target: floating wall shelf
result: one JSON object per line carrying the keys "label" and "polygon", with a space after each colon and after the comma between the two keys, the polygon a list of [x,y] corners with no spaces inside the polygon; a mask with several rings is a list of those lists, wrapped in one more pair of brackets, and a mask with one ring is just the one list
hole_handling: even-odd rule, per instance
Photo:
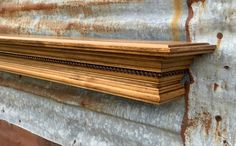
{"label": "floating wall shelf", "polygon": [[185,94],[185,89],[181,82],[188,70],[193,58],[197,55],[213,52],[216,46],[205,43],[170,42],[146,41],[109,40],[105,39],[92,40],[90,39],[54,38],[48,38],[16,36],[0,36],[0,70],[32,77],[88,89],[141,101],[158,104],[170,101],[182,96]]}

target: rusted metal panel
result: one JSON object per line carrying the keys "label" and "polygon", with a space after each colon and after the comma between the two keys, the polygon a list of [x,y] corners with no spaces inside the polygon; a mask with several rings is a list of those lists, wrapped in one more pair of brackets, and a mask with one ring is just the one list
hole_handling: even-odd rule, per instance
{"label": "rusted metal panel", "polygon": [[[235,73],[235,51],[234,46],[236,41],[234,37],[236,28],[234,27],[235,21],[236,11],[235,7],[236,3],[235,1],[206,1],[204,2],[192,3],[191,7],[192,7],[194,14],[193,18],[191,19],[190,32],[192,41],[200,41],[205,40],[217,44],[218,48],[213,55],[208,56],[208,55],[196,60],[192,67],[192,71],[195,83],[191,85],[188,104],[189,108],[188,118],[192,120],[199,115],[207,112],[208,116],[211,120],[211,125],[209,128],[204,128],[205,123],[204,122],[205,117],[201,115],[201,121],[194,126],[186,128],[186,139],[187,137],[186,145],[235,145],[235,128],[234,124],[235,118],[234,114],[235,110],[235,84],[236,79],[234,75]],[[206,133],[203,129],[208,129]]]}
{"label": "rusted metal panel", "polygon": [[[27,1],[21,0],[20,1],[13,0],[9,1],[1,1],[0,13],[1,27],[6,29],[2,30],[2,32],[13,33],[28,34],[68,36],[79,36],[111,38],[146,39],[174,40],[172,39],[185,40],[184,25],[184,19],[186,12],[184,14],[182,8],[187,4],[179,2],[177,7],[176,14],[171,10],[172,4],[168,1],[164,2],[160,0],[88,0],[84,1],[80,0],[76,1],[72,0],[52,0],[48,1],[36,0]],[[172,15],[176,15],[172,22]],[[181,22],[181,27],[179,27],[179,22]],[[164,9],[169,6],[168,10]],[[175,37],[171,37],[173,33]],[[173,27],[173,30],[168,28]]]}
{"label": "rusted metal panel", "polygon": [[[231,0],[126,0],[31,0],[0,0],[0,32],[6,34],[23,34],[52,35],[78,37],[91,37],[160,40],[183,40],[195,42],[209,42],[218,46],[214,54],[203,56],[196,60],[191,67],[191,71],[194,82],[186,87],[191,89],[184,100],[157,107],[152,105],[121,99],[116,97],[38,80],[7,74],[1,74],[0,107],[7,112],[0,114],[1,118],[26,128],[33,132],[64,145],[72,145],[75,141],[75,145],[171,145],[175,146],[184,144],[188,146],[211,145],[215,146],[222,145],[236,145],[235,124],[236,71],[235,49],[236,41],[234,37],[236,30],[236,1]],[[50,97],[55,99],[63,104],[51,101]],[[20,117],[21,125],[17,122]],[[22,91],[33,93],[27,94]],[[41,98],[39,96],[50,98]]]}

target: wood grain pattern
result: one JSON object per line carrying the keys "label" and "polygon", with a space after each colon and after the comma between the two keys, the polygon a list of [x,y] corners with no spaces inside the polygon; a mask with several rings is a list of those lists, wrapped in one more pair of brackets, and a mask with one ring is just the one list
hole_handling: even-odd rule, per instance
{"label": "wood grain pattern", "polygon": [[205,43],[170,42],[147,41],[95,39],[81,38],[83,39],[39,37],[33,36],[29,37],[23,36],[0,36],[0,70],[13,73],[56,82],[82,88],[90,89],[101,92],[155,104],[165,103],[176,99],[185,94],[185,90],[181,82],[195,56],[198,55],[213,52],[216,46]]}

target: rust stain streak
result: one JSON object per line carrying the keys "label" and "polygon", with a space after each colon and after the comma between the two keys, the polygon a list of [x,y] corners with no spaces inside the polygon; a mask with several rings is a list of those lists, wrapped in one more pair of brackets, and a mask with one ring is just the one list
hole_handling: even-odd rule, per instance
{"label": "rust stain streak", "polygon": [[184,146],[186,146],[186,141],[188,140],[188,136],[190,133],[191,128],[194,128],[200,125],[201,125],[203,129],[204,129],[206,134],[209,135],[210,130],[212,126],[212,118],[210,113],[206,112],[201,112],[203,113],[198,113],[192,118],[190,118],[186,116],[185,119],[187,121],[183,122],[186,125],[182,126],[181,133],[182,139],[183,137]]}
{"label": "rust stain streak", "polygon": [[216,115],[215,118],[216,123],[215,132],[215,138],[214,145],[218,145],[218,144],[223,142],[223,146],[226,146],[233,145],[228,142],[228,138],[225,136],[229,135],[227,133],[227,124],[225,120],[224,123],[224,130],[223,127],[223,122],[222,122],[223,120],[221,116],[220,115]]}
{"label": "rust stain streak", "polygon": [[189,138],[188,136],[190,132],[190,128],[193,127],[195,127],[199,125],[203,126],[207,135],[209,135],[209,132],[211,128],[212,124],[212,117],[210,113],[208,112],[197,113],[193,118],[190,118],[189,115],[189,99],[190,85],[194,83],[194,80],[192,75],[190,71],[189,70],[190,80],[185,83],[185,111],[182,122],[181,127],[181,136],[183,141],[183,145],[186,146],[186,143]]}
{"label": "rust stain streak", "polygon": [[215,135],[218,140],[220,138],[222,134],[221,133],[221,125],[222,117],[218,115],[219,116],[215,116],[216,122],[216,131]]}
{"label": "rust stain streak", "polygon": [[0,23],[0,33],[5,34],[17,34],[18,33],[18,29],[16,28],[12,28],[7,25],[1,25]]}
{"label": "rust stain streak", "polygon": [[173,40],[175,41],[179,41],[180,39],[180,35],[179,24],[182,12],[181,11],[181,2],[183,1],[179,0],[173,0],[174,12],[174,16],[171,23],[172,31]]}
{"label": "rust stain streak", "polygon": [[203,118],[203,123],[205,130],[206,134],[209,135],[209,133],[212,123],[212,119],[210,113],[208,113],[204,112],[203,115],[205,116],[202,116],[206,118]]}
{"label": "rust stain streak", "polygon": [[133,2],[131,3],[138,2],[142,2],[145,0],[95,0],[86,2],[82,1],[77,1],[67,2],[66,6],[67,5],[73,5],[88,6],[94,6],[103,5],[116,4],[129,3]]}
{"label": "rust stain streak", "polygon": [[219,49],[221,45],[221,41],[223,37],[223,35],[220,31],[217,35],[217,48]]}
{"label": "rust stain streak", "polygon": [[209,135],[210,130],[212,126],[212,117],[210,113],[205,111],[206,112],[198,113],[192,118],[190,118],[188,114],[189,114],[189,97],[190,85],[194,82],[193,78],[189,72],[190,76],[190,81],[185,83],[185,91],[186,89],[185,98],[185,111],[182,122],[181,129],[181,135],[183,142],[184,146],[186,146],[186,143],[188,139],[188,135],[190,134],[190,128],[197,127],[195,126],[201,125],[203,129],[205,129],[206,134]]}
{"label": "rust stain streak", "polygon": [[34,134],[23,129],[7,122],[2,120],[0,120],[0,140],[1,146],[59,146],[58,144],[51,142]]}
{"label": "rust stain streak", "polygon": [[214,91],[216,91],[219,86],[217,83],[214,83],[213,88]]}
{"label": "rust stain streak", "polygon": [[62,86],[59,84],[54,83],[54,86],[51,86],[50,82],[46,83],[50,86],[43,86],[46,84],[41,85],[30,82],[20,75],[19,76],[15,75],[14,74],[14,78],[6,78],[0,77],[0,86],[10,87],[11,88],[36,95],[53,99],[59,102],[64,104],[79,105],[85,108],[92,110],[98,111],[102,111],[103,108],[100,103],[101,102],[101,98],[92,96],[86,92],[78,93],[76,88],[75,88],[68,86]]}
{"label": "rust stain streak", "polygon": [[193,3],[196,3],[201,1],[205,7],[205,4],[204,4],[206,0],[187,0],[188,14],[185,24],[186,37],[186,41],[190,42],[192,41],[190,33],[190,22],[194,15],[193,9],[192,6]]}
{"label": "rust stain streak", "polygon": [[143,0],[93,0],[95,1],[90,1],[86,2],[82,1],[76,1],[61,3],[47,3],[39,2],[41,3],[24,2],[19,4],[7,3],[2,3],[0,6],[0,14],[8,14],[15,13],[21,11],[35,11],[44,10],[65,9],[70,11],[70,13],[74,13],[72,11],[76,11],[75,13],[78,14],[78,9],[82,10],[82,12],[86,15],[84,16],[91,15],[92,13],[92,6],[96,6],[114,4],[118,4],[134,2],[143,2]]}
{"label": "rust stain streak", "polygon": [[185,111],[182,122],[181,129],[181,135],[184,145],[185,146],[186,146],[186,138],[187,140],[186,134],[189,124],[189,115],[188,117],[189,109],[189,98],[190,84],[194,82],[193,79],[193,78],[190,73],[191,72],[189,72],[191,79],[191,81],[187,81],[185,84]]}
{"label": "rust stain streak", "polygon": [[[66,31],[73,30],[78,31],[82,34],[84,34],[88,33],[92,31],[97,32],[101,32],[105,33],[112,32],[117,32],[122,30],[119,27],[109,26],[104,25],[104,21],[103,23],[102,20],[94,20],[96,21],[90,24],[85,23],[81,22],[70,22],[67,24],[66,25],[62,30]],[[117,26],[119,26],[118,23]]]}
{"label": "rust stain streak", "polygon": [[[39,33],[41,29],[48,29],[50,33],[54,33],[52,35],[60,36],[64,34],[69,31],[77,31],[83,35],[92,32],[106,33],[109,32],[116,32],[121,31],[120,25],[112,23],[108,19],[105,23],[103,19],[96,19],[92,22],[76,21],[71,21],[67,22],[59,20],[49,20],[43,17],[37,22],[29,16],[25,16],[17,15],[21,12],[25,12],[36,11],[44,10],[43,13],[50,11],[50,13],[59,13],[64,12],[74,16],[82,15],[84,17],[88,17],[94,14],[92,6],[98,6],[102,5],[126,3],[135,2],[143,2],[143,0],[95,0],[86,2],[82,1],[76,1],[61,3],[40,3],[24,2],[19,4],[7,3],[3,2],[0,6],[0,15],[3,17],[7,16],[7,18],[17,17],[14,19],[10,19],[5,23],[14,24],[14,29],[9,28],[6,26],[0,26],[0,33],[7,34],[18,33],[30,34],[32,30],[28,27],[34,25],[35,29],[39,31]],[[111,25],[108,24],[111,23]]]}
{"label": "rust stain streak", "polygon": [[26,11],[41,10],[48,10],[55,9],[57,6],[57,4],[52,4],[54,3],[50,4],[40,3],[35,3],[25,2],[27,3],[23,3],[19,5],[13,4],[5,4],[1,6],[0,7],[0,14],[12,13],[20,11]]}

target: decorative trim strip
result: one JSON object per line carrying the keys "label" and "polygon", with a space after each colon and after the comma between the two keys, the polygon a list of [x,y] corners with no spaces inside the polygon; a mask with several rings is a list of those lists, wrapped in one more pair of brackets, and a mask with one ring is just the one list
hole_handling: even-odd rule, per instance
{"label": "decorative trim strip", "polygon": [[143,76],[155,78],[160,78],[177,75],[180,74],[185,74],[189,71],[187,70],[179,70],[166,72],[162,73],[154,72],[139,70],[131,69],[116,67],[100,65],[86,63],[71,61],[58,59],[54,58],[35,56],[31,56],[18,54],[1,52],[0,50],[0,56],[3,56],[17,58],[28,59],[32,60],[45,62],[58,64],[74,66],[81,67],[98,70],[113,72],[116,72],[130,74],[141,76]]}

